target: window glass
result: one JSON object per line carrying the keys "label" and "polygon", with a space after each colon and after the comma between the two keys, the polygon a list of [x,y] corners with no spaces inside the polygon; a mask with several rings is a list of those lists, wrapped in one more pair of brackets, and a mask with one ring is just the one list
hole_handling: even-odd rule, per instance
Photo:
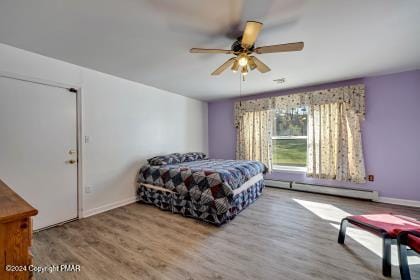
{"label": "window glass", "polygon": [[276,110],[275,112],[274,127],[273,136],[307,136],[307,109],[304,107],[300,108],[295,108],[288,110]]}

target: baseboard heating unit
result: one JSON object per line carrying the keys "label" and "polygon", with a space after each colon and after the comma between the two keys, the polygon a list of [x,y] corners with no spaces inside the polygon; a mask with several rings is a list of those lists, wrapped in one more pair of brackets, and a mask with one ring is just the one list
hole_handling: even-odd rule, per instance
{"label": "baseboard heating unit", "polygon": [[332,195],[346,197],[368,200],[374,201],[378,201],[379,197],[377,191],[366,190],[360,189],[329,186],[310,184],[297,182],[293,182],[274,180],[265,180],[265,185],[270,187],[274,187],[293,190],[300,191]]}

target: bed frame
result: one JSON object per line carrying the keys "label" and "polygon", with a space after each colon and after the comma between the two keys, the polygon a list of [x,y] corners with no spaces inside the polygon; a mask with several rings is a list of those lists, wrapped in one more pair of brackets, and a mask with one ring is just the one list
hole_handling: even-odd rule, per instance
{"label": "bed frame", "polygon": [[264,188],[264,180],[262,174],[257,174],[233,192],[233,196],[225,198],[229,201],[230,208],[226,209],[216,209],[215,205],[211,202],[206,204],[196,201],[188,194],[182,195],[162,187],[149,184],[141,183],[139,184],[137,192],[140,203],[152,204],[161,209],[193,218],[219,226],[231,220],[243,210],[260,197]]}

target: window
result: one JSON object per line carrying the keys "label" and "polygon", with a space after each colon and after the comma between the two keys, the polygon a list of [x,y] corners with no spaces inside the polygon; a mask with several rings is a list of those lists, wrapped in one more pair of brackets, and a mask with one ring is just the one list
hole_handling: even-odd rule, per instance
{"label": "window", "polygon": [[307,147],[307,111],[306,107],[302,107],[285,110],[276,110],[275,113],[273,128],[272,144],[273,150],[273,169],[292,171],[306,171]]}

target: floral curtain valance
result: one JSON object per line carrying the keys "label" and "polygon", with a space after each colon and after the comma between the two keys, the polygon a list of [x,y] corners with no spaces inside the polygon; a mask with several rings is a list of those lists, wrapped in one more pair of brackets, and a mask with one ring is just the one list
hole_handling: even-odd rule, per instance
{"label": "floral curtain valance", "polygon": [[352,111],[358,116],[363,119],[365,114],[365,88],[363,84],[356,84],[358,85],[353,85],[322,90],[298,93],[287,95],[244,101],[235,102],[235,126],[239,127],[240,122],[245,113],[277,109],[285,109],[299,107],[303,106],[322,105],[336,103],[345,103],[347,108]]}

